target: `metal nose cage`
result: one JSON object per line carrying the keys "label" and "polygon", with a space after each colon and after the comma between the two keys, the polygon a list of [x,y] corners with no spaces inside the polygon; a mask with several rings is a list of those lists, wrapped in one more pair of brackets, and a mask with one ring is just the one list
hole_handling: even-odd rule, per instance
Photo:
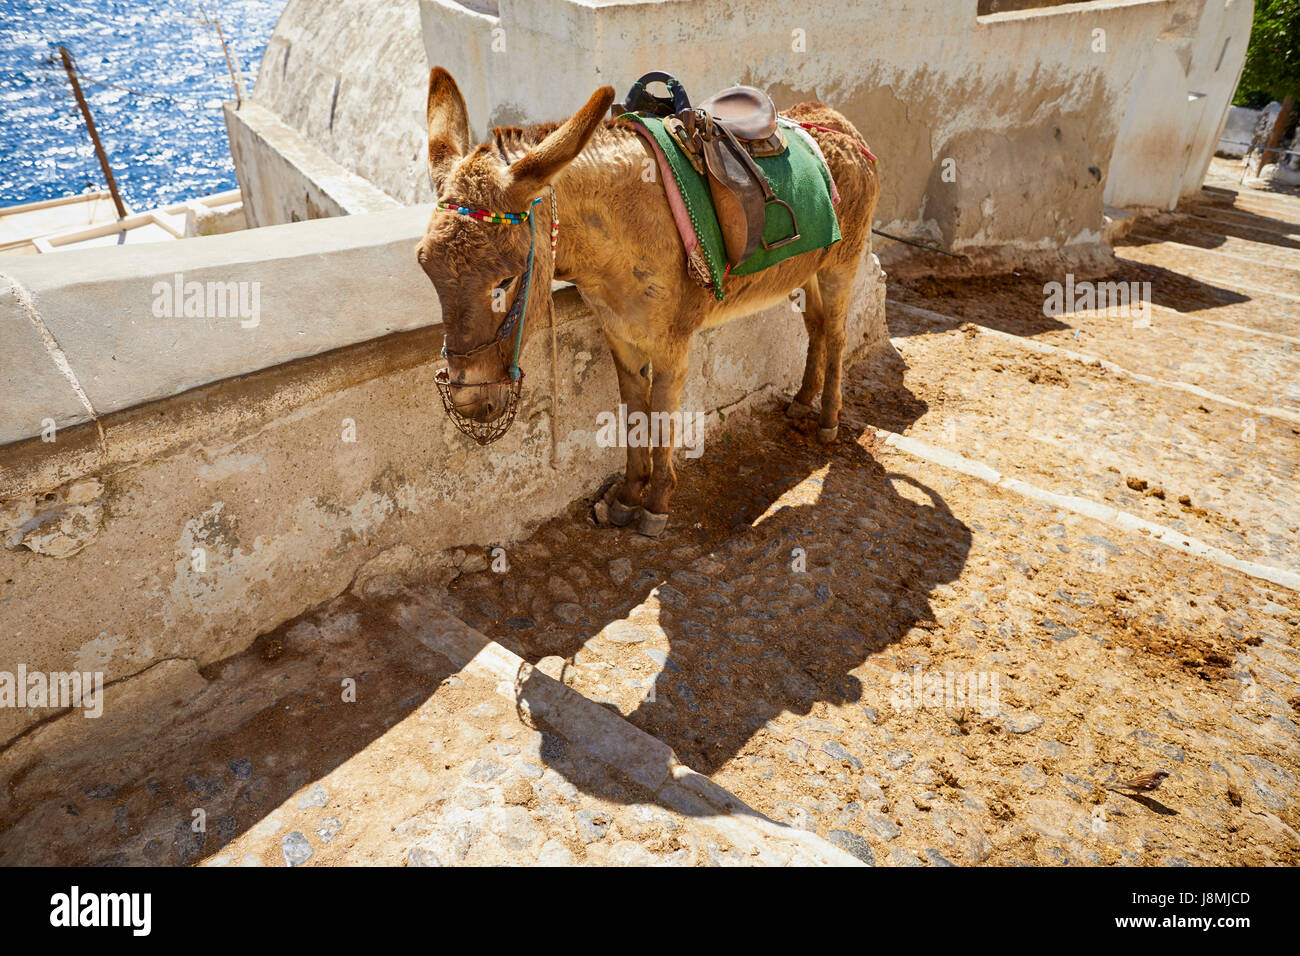
{"label": "metal nose cage", "polygon": [[[450,383],[448,368],[441,368],[435,374],[435,380],[445,411],[457,429],[480,446],[491,444],[506,434],[515,419],[521,396],[521,389],[524,376],[521,371],[517,380],[486,383],[476,383],[472,385],[455,386]],[[480,398],[490,390],[496,390],[505,406],[503,412],[493,420],[485,422],[476,420],[464,414],[459,406],[463,407],[478,404]],[[468,402],[456,403],[452,397],[452,388],[460,390],[474,390],[475,398]]]}
{"label": "metal nose cage", "polygon": [[[498,345],[514,330],[515,335],[513,355],[508,370],[508,379],[502,381],[456,385],[450,381],[449,367],[439,369],[435,375],[435,384],[440,394],[445,411],[458,430],[482,447],[499,439],[509,430],[517,414],[524,376],[518,365],[535,256],[535,229],[533,211],[542,198],[538,196],[523,213],[496,213],[447,202],[438,202],[435,208],[468,216],[482,222],[513,225],[527,222],[530,227],[530,244],[525,269],[521,276],[521,285],[502,324],[491,340],[464,353],[449,353],[445,345],[442,349],[442,357],[468,358]],[[482,399],[494,392],[504,403],[504,409],[495,419],[485,422],[475,420],[461,411],[463,407],[478,406]],[[453,398],[453,389],[460,391],[473,390],[474,399],[458,403]],[[554,252],[558,222],[553,215],[552,248]]]}

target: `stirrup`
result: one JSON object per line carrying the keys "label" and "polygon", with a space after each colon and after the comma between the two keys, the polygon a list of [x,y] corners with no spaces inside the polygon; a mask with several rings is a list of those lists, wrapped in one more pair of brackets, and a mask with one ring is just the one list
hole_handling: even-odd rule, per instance
{"label": "stirrup", "polygon": [[789,214],[792,222],[793,234],[788,237],[769,244],[765,238],[760,240],[761,247],[765,250],[773,250],[799,240],[801,236],[797,224],[797,219],[794,211],[787,202],[773,195],[772,198],[765,200],[764,209],[765,216],[768,207],[774,203],[783,206]]}

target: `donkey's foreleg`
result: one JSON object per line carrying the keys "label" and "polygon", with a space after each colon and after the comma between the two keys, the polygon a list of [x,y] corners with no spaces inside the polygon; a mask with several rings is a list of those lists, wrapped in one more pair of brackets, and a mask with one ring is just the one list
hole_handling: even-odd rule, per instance
{"label": "donkey's foreleg", "polygon": [[[650,449],[638,443],[629,443],[627,450],[627,464],[623,479],[613,484],[597,507],[597,520],[620,526],[627,525],[637,517],[651,472]],[[628,421],[633,414],[647,415],[650,410],[650,358],[638,348],[606,334],[606,338],[615,362],[621,402],[626,406]]]}
{"label": "donkey's foreleg", "polygon": [[804,286],[804,304],[803,317],[808,336],[808,347],[802,384],[795,397],[786,409],[787,416],[794,419],[810,418],[814,413],[813,402],[822,389],[825,367],[824,311],[818,280],[815,275]]}
{"label": "donkey's foreleg", "polygon": [[846,319],[852,291],[852,285],[857,271],[855,261],[852,266],[842,265],[832,270],[824,270],[818,274],[823,310],[825,369],[819,423],[818,438],[825,443],[834,442],[837,438],[842,399],[843,354],[846,342]]}
{"label": "donkey's foreleg", "polygon": [[666,527],[669,503],[677,483],[673,461],[674,448],[683,440],[680,399],[688,368],[688,356],[684,342],[680,357],[655,362],[651,400],[651,434],[655,440],[651,449],[652,472],[638,529],[644,535],[657,537]]}

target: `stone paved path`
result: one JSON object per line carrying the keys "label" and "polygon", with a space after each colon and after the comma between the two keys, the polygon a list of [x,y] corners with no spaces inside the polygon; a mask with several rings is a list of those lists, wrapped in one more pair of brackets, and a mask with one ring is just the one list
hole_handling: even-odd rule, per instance
{"label": "stone paved path", "polygon": [[86,747],[77,715],[50,723],[0,754],[0,864],[93,865],[519,865],[854,865],[871,859],[866,845],[846,847],[777,825],[676,761],[668,748],[512,656],[437,607],[381,579],[377,586],[340,598],[261,638],[251,649],[200,676],[187,661],[161,665],[105,713],[95,727],[96,747]]}
{"label": "stone paved path", "polygon": [[[464,576],[452,590],[456,612],[530,659],[563,658],[565,681],[671,745],[683,760],[774,818],[821,834],[857,834],[887,866],[962,863],[1263,863],[1300,861],[1296,792],[1300,767],[1300,594],[883,446],[869,423],[978,460],[1040,488],[1105,504],[1220,548],[1234,557],[1291,572],[1300,568],[1300,505],[1296,491],[1300,423],[1243,405],[1295,412],[1300,311],[1267,312],[1249,294],[1201,279],[1183,250],[1134,244],[1121,247],[1113,279],[1153,281],[1153,327],[1092,313],[1043,317],[1043,277],[898,283],[889,323],[904,362],[852,372],[846,416],[857,427],[829,454],[772,417],[756,419],[684,469],[673,526],[661,541],[587,525],[580,508],[511,552],[509,573]],[[1158,766],[1173,772],[1162,791],[1136,800],[1109,788]],[[1148,381],[1024,346],[1040,342],[1104,358]],[[997,703],[957,699],[957,679],[998,684]],[[1273,282],[1273,265],[1251,272],[1253,282]],[[1218,399],[1164,386],[1165,381],[1200,388]],[[954,689],[923,683],[952,673]],[[1255,258],[1271,262],[1266,241]]]}
{"label": "stone paved path", "polygon": [[[1292,261],[1300,230],[1300,199],[1213,188],[1175,214],[1139,224],[1106,280],[1151,282],[1151,327],[1091,311],[1043,315],[1045,275],[891,281],[890,327],[899,358],[848,372],[842,439],[830,449],[774,411],[727,423],[698,460],[683,462],[670,528],[660,540],[593,526],[583,501],[492,561],[473,555],[450,585],[394,579],[392,565],[200,675],[188,661],[166,661],[133,686],[136,705],[107,710],[88,749],[74,717],[49,722],[0,755],[0,862],[127,865],[815,864],[1297,864],[1300,846],[1300,593],[1284,585],[1300,568],[1300,355],[1300,268]],[[1118,783],[1161,767],[1172,775],[1154,795],[1127,795]],[[1191,538],[1216,551],[1187,553]]]}

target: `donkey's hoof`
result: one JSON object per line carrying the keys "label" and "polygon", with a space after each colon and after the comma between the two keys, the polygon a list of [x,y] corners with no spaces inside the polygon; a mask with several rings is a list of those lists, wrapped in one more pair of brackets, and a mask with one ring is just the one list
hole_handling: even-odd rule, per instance
{"label": "donkey's hoof", "polygon": [[796,400],[792,400],[787,407],[785,413],[788,418],[795,419],[804,419],[814,416],[814,408]]}
{"label": "donkey's hoof", "polygon": [[660,536],[667,526],[668,514],[656,514],[647,510],[642,510],[637,530],[642,535],[654,538]]}
{"label": "donkey's hoof", "polygon": [[831,428],[819,427],[818,432],[818,438],[821,443],[826,444],[832,444],[837,440],[838,434],[838,425]]}
{"label": "donkey's hoof", "polygon": [[624,527],[631,523],[637,516],[641,509],[637,506],[624,505],[615,498],[608,503],[608,519],[611,524],[617,527]]}

